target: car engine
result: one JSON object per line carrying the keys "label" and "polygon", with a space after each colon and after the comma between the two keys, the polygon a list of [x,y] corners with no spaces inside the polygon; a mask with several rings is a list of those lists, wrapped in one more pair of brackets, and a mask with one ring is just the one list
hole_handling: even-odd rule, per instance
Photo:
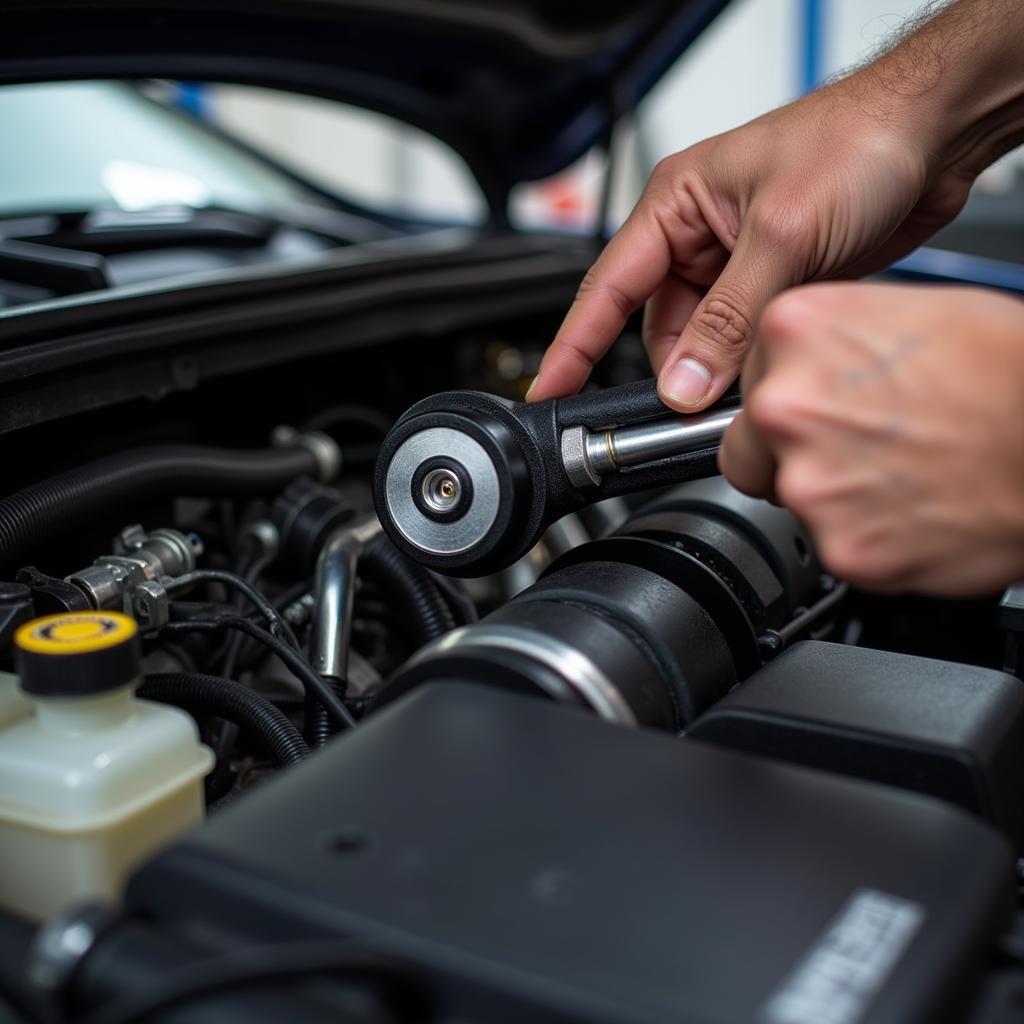
{"label": "car engine", "polygon": [[714,445],[735,398],[681,438],[643,382],[639,339],[626,337],[599,375],[606,387],[540,410],[517,403],[548,335],[532,320],[493,331],[389,344],[222,377],[149,403],[81,411],[4,436],[7,484],[0,511],[0,821],[2,994],[26,1021],[467,1022],[500,1021],[853,1023],[1020,1020],[1024,989],[1019,857],[1024,843],[1024,690],[1019,677],[1024,594],[971,602],[862,594],[824,571],[807,530],[785,509],[741,495],[714,473]]}

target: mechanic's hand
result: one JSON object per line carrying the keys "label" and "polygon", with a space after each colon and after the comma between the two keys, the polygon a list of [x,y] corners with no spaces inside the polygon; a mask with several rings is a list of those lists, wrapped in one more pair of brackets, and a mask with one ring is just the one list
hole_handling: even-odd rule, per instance
{"label": "mechanic's hand", "polygon": [[912,250],[953,217],[966,199],[970,178],[928,166],[931,156],[900,117],[887,118],[867,108],[855,76],[660,162],[635,209],[583,280],[573,305],[543,361],[528,398],[536,400],[575,393],[622,330],[627,316],[647,301],[643,338],[664,402],[686,413],[700,410],[719,397],[738,374],[764,305],[789,286],[817,279],[860,276],[883,267]]}
{"label": "mechanic's hand", "polygon": [[793,511],[814,532],[824,564],[837,575],[868,588],[914,590],[943,596],[989,593],[1024,577],[1024,301],[980,289],[847,283],[812,285],[783,294],[767,307],[759,323],[757,342],[743,372],[744,410],[726,433],[720,455],[720,468],[735,486],[754,496],[772,496]]}

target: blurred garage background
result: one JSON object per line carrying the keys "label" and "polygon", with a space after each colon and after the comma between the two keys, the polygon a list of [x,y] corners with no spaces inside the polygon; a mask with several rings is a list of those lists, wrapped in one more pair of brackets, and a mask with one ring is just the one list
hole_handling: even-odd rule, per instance
{"label": "blurred garage background", "polygon": [[[838,71],[862,61],[922,5],[916,0],[736,0],[622,125],[614,141],[615,171],[609,212],[613,226],[628,213],[655,161],[696,141],[739,124],[800,94]],[[381,115],[332,102],[247,87],[188,84],[180,86],[179,103],[318,182],[356,201],[387,210],[476,223],[484,216],[484,201],[462,160],[440,141]],[[938,240],[944,248],[1014,261],[1024,260],[1024,151],[1017,151],[982,175],[965,215]],[[607,157],[596,150],[555,178],[518,187],[510,212],[517,227],[594,231]]]}

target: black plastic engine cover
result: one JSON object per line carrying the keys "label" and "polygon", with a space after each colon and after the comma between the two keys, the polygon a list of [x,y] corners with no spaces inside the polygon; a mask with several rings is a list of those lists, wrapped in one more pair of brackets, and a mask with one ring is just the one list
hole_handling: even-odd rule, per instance
{"label": "black plastic engine cover", "polygon": [[413,692],[306,762],[253,791],[144,867],[129,886],[128,905],[162,921],[212,928],[243,943],[351,934],[429,968],[443,1020],[807,1024],[930,1024],[955,1018],[973,994],[987,953],[1014,906],[1013,860],[1006,840],[984,823],[936,800],[654,733],[610,725],[582,711],[484,687],[438,683]]}
{"label": "black plastic engine cover", "polygon": [[702,716],[689,730],[690,736],[734,748],[937,796],[982,815],[1006,831],[1021,848],[1024,844],[1024,685],[1015,676],[985,668],[838,644],[810,641],[794,645]]}

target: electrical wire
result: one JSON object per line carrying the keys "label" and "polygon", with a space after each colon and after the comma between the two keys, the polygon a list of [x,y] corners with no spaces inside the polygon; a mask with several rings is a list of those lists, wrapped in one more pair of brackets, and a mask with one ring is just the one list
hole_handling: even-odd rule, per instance
{"label": "electrical wire", "polygon": [[[250,557],[242,559],[235,569],[235,574],[251,586],[258,590],[258,581],[261,574],[273,560],[274,554],[272,550],[262,547]],[[222,662],[220,675],[225,678],[233,679],[244,642],[244,635],[237,633],[232,635]],[[245,594],[238,593],[234,604],[236,609],[240,610]]]}
{"label": "electrical wire", "polygon": [[407,1020],[430,1020],[430,999],[423,985],[414,977],[412,968],[391,957],[369,951],[350,940],[330,939],[266,945],[238,951],[173,970],[162,977],[148,982],[144,990],[110,1000],[79,1020],[79,1024],[138,1024],[199,999],[241,987],[267,986],[286,981],[334,975],[388,986],[388,1002],[404,1004],[402,1017]]}
{"label": "electrical wire", "polygon": [[237,574],[222,570],[205,569],[194,571],[166,581],[163,586],[169,593],[203,582],[219,582],[236,590],[252,603],[267,621],[271,634],[298,649],[299,644],[291,628],[271,601],[258,591],[254,586]]}
{"label": "electrical wire", "polygon": [[[215,770],[206,780],[206,792],[215,799],[230,789],[234,779],[230,764],[231,755],[239,735],[239,726],[235,721],[225,720],[213,744],[217,760]],[[260,575],[273,560],[274,552],[270,546],[257,543],[256,550],[247,557],[242,558],[236,568],[236,575],[256,589]],[[245,644],[245,635],[240,632],[233,632],[228,639],[220,670],[221,677],[231,680],[235,679],[237,666]],[[240,593],[236,595],[235,607],[239,610],[246,596]],[[254,539],[250,534],[250,549]]]}
{"label": "electrical wire", "polygon": [[211,632],[223,629],[234,629],[245,633],[269,647],[302,684],[304,689],[320,702],[334,721],[342,728],[355,728],[356,721],[332,687],[317,673],[296,648],[241,615],[225,614],[207,619],[188,619],[168,622],[160,633],[195,632]]}

